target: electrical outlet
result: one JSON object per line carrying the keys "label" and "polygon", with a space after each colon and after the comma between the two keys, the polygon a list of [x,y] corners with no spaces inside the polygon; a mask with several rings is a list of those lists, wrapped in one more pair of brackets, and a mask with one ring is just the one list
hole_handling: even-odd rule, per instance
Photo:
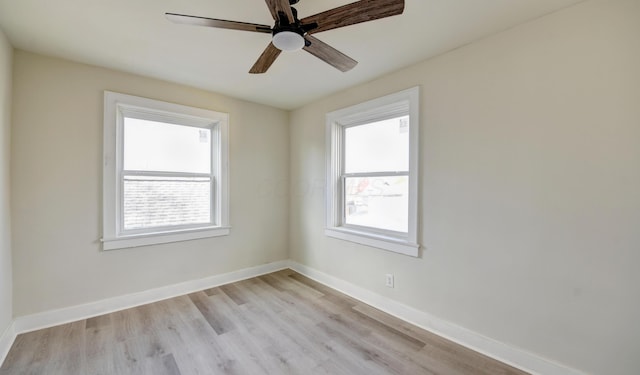
{"label": "electrical outlet", "polygon": [[390,288],[394,288],[394,275],[392,274],[386,274],[385,277],[386,275],[385,281],[385,285]]}

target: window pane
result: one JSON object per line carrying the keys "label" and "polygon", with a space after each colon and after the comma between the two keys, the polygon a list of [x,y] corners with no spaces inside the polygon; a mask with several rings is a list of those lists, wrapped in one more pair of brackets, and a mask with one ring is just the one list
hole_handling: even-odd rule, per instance
{"label": "window pane", "polygon": [[131,118],[124,118],[124,170],[131,170],[200,173],[211,173],[211,133],[210,129],[199,128]]}
{"label": "window pane", "polygon": [[407,233],[408,229],[408,176],[390,176],[388,177],[369,177],[345,178],[345,216],[346,224],[357,225]]}
{"label": "window pane", "polygon": [[157,227],[196,224],[205,224],[210,222],[211,210],[211,180],[207,178],[175,178],[139,176],[124,176],[124,229],[128,230]]}
{"label": "window pane", "polygon": [[408,171],[409,165],[409,116],[402,117],[345,128],[344,140],[345,150],[345,173],[361,173],[387,171]]}

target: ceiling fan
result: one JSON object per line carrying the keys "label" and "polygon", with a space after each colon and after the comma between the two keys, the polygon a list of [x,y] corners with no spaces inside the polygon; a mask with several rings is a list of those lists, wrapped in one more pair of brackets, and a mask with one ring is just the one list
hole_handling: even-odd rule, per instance
{"label": "ceiling fan", "polygon": [[343,72],[349,71],[357,65],[356,61],[339,51],[311,35],[320,32],[400,14],[404,12],[404,0],[361,0],[298,20],[297,10],[292,6],[300,0],[265,0],[268,7],[275,21],[274,26],[224,20],[195,16],[170,13],[166,13],[166,17],[171,21],[177,23],[247,31],[272,34],[272,41],[258,59],[249,72],[253,74],[265,73],[283,50],[292,51],[303,49],[313,55]]}

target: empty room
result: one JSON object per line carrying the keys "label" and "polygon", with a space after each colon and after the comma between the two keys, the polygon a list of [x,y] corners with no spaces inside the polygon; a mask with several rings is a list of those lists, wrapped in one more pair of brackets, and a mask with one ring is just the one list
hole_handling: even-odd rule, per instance
{"label": "empty room", "polygon": [[43,0],[0,0],[0,375],[27,374],[223,374],[640,375],[640,166],[640,0]]}

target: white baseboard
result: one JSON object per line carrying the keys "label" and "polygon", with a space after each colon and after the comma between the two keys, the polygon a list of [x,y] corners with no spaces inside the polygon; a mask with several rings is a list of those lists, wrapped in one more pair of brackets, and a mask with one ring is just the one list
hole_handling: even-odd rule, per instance
{"label": "white baseboard", "polygon": [[14,322],[11,322],[5,330],[0,336],[0,367],[5,359],[17,335],[15,329]]}
{"label": "white baseboard", "polygon": [[214,287],[250,278],[288,268],[288,261],[284,260],[204,278],[180,283],[136,293],[106,299],[75,306],[33,314],[16,318],[13,323],[14,337],[19,334],[89,318],[96,316],[179,296]]}
{"label": "white baseboard", "polygon": [[502,343],[403,304],[358,286],[293,261],[285,260],[249,268],[136,293],[65,308],[19,317],[14,320],[0,337],[0,365],[2,364],[15,339],[18,334],[59,325],[154,302],[226,284],[289,268],[319,282],[392,315],[490,357],[535,375],[587,375],[579,371],[554,362],[518,348]]}
{"label": "white baseboard", "polygon": [[535,375],[587,375],[577,370],[549,360],[526,351],[495,340],[403,304],[363,288],[290,260],[289,267],[293,270],[310,278],[396,317],[450,340],[475,351]]}

